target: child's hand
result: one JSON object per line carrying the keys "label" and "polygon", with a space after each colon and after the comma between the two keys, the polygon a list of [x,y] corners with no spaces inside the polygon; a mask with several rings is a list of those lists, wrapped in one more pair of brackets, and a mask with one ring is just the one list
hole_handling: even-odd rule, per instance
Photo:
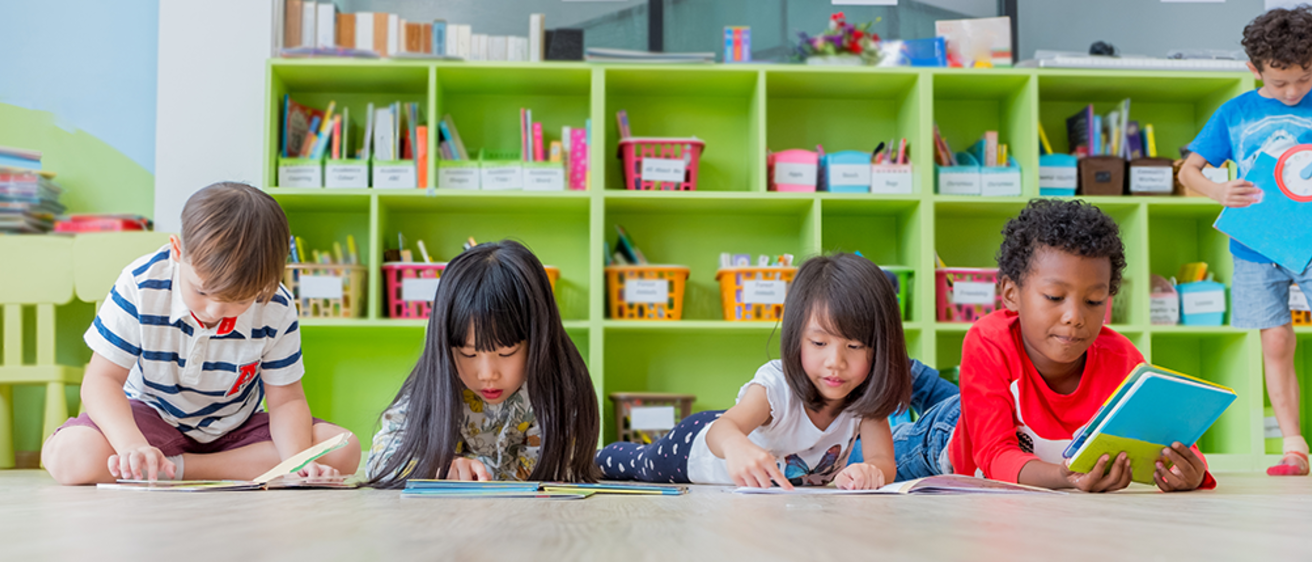
{"label": "child's hand", "polygon": [[295,474],[300,477],[308,479],[325,478],[334,478],[340,476],[340,472],[331,466],[320,464],[312,461]]}
{"label": "child's hand", "polygon": [[[1183,491],[1189,491],[1197,488],[1203,483],[1206,467],[1202,460],[1191,449],[1176,441],[1170,448],[1163,449],[1162,457],[1156,461],[1156,469],[1154,473],[1154,481],[1162,492]],[[1165,463],[1168,459],[1174,466],[1168,469]]]}
{"label": "child's hand", "polygon": [[792,490],[793,486],[779,469],[775,457],[760,447],[750,442],[744,442],[743,444],[726,451],[725,459],[728,473],[737,486],[763,488],[771,488],[774,483],[786,490]]}
{"label": "child's hand", "polygon": [[[1062,474],[1072,486],[1086,492],[1108,492],[1122,489],[1128,486],[1131,481],[1132,473],[1129,459],[1125,452],[1121,452],[1114,461],[1109,460],[1109,455],[1103,454],[1089,473],[1078,473],[1070,471],[1064,464],[1060,465]],[[1106,470],[1109,462],[1112,463],[1110,471]]]}
{"label": "child's hand", "polygon": [[1260,202],[1263,194],[1262,190],[1254,186],[1252,182],[1242,179],[1237,179],[1220,184],[1223,189],[1217,201],[1227,207],[1242,208]]}
{"label": "child's hand", "polygon": [[116,452],[108,458],[108,471],[117,479],[131,479],[156,481],[161,471],[173,479],[176,469],[174,463],[168,460],[159,449],[146,444]]}
{"label": "child's hand", "polygon": [[882,471],[875,465],[863,462],[849,465],[836,476],[835,483],[838,488],[847,490],[870,489],[876,489],[885,485],[885,477]]}
{"label": "child's hand", "polygon": [[457,457],[452,462],[449,470],[446,479],[450,480],[473,481],[488,481],[492,480],[488,472],[482,463],[475,459],[461,457]]}

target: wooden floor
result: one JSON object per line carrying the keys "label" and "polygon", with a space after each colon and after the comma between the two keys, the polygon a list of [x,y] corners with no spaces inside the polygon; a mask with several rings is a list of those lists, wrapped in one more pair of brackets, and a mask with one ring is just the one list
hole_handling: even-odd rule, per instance
{"label": "wooden floor", "polygon": [[1109,495],[900,497],[739,496],[716,487],[699,487],[682,497],[595,497],[580,501],[401,499],[396,491],[276,491],[198,494],[143,493],[59,487],[41,470],[0,471],[0,560],[277,560],[391,560],[436,559],[518,561],[535,560],[717,560],[989,560],[1154,560],[1191,562],[1202,560],[1305,560],[1312,557],[1312,478],[1271,478],[1258,474],[1221,474],[1217,491],[1165,495],[1145,487]]}

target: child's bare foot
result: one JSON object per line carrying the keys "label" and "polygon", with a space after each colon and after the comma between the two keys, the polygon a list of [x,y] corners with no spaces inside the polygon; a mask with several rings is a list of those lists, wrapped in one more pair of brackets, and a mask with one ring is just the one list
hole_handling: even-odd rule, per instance
{"label": "child's bare foot", "polygon": [[1267,474],[1271,476],[1305,476],[1309,474],[1309,462],[1308,455],[1298,451],[1288,451],[1284,455],[1280,463],[1267,469]]}

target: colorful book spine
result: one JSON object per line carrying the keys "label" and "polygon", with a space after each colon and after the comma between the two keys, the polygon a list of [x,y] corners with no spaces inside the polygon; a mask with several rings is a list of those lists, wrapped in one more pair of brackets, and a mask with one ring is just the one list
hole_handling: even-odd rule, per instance
{"label": "colorful book spine", "polygon": [[574,190],[586,190],[588,168],[587,159],[587,131],[583,128],[571,128],[569,168],[569,189]]}
{"label": "colorful book spine", "polygon": [[533,144],[533,161],[537,162],[541,162],[545,161],[542,125],[539,121],[532,124],[532,130],[533,136],[532,140]]}
{"label": "colorful book spine", "polygon": [[435,55],[446,55],[447,33],[447,23],[443,20],[436,20],[432,22],[432,37],[431,52]]}
{"label": "colorful book spine", "polygon": [[428,187],[428,130],[427,126],[418,126],[416,129],[416,147],[417,159],[416,163],[417,175],[417,187],[422,189]]}
{"label": "colorful book spine", "polygon": [[332,138],[331,143],[331,158],[335,160],[341,158],[341,136],[342,132],[341,127],[341,116],[339,115],[334,117]]}

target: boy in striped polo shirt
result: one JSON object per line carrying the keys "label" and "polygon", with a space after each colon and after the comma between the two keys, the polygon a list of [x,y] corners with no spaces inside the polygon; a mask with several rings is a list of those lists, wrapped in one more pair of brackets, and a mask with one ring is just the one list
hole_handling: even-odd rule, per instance
{"label": "boy in striped polo shirt", "polygon": [[[123,271],[84,338],[94,352],[80,390],[86,413],[65,423],[42,447],[43,464],[58,482],[69,485],[111,482],[118,478],[252,479],[284,459],[347,430],[311,417],[300,379],[303,373],[296,308],[280,282],[289,250],[289,227],[283,211],[270,196],[248,185],[227,182],[210,185],[190,197],[182,213],[182,238],[171,237],[169,245],[132,263]],[[349,445],[319,459],[300,472],[306,477],[354,473],[362,451],[353,436]],[[261,401],[267,401],[268,413],[259,411]]]}

